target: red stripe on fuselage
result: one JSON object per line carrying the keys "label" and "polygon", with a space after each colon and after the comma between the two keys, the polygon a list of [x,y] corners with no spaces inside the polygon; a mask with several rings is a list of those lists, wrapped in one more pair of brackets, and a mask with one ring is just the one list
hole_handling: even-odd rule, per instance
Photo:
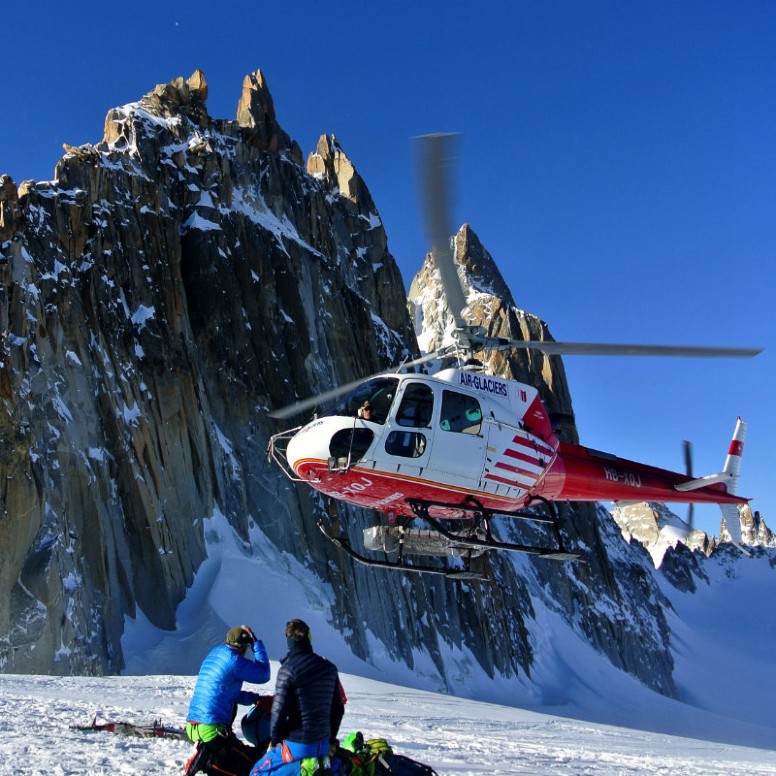
{"label": "red stripe on fuselage", "polygon": [[485,479],[503,484],[513,488],[524,490],[531,488],[534,483],[522,483],[515,480],[489,473],[485,475]]}
{"label": "red stripe on fuselage", "polygon": [[511,458],[525,462],[536,466],[542,468],[544,467],[544,462],[535,456],[531,456],[519,451],[508,448],[504,451],[504,455],[508,456]]}
{"label": "red stripe on fuselage", "polygon": [[548,445],[542,446],[536,439],[529,439],[523,436],[518,435],[513,438],[513,443],[529,448],[537,454],[553,455],[554,449]]}

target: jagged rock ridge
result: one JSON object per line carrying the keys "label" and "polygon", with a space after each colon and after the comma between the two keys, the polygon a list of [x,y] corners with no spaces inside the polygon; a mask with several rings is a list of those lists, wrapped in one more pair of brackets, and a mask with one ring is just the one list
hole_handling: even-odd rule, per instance
{"label": "jagged rock ridge", "polygon": [[[496,584],[468,585],[356,568],[322,539],[313,519],[323,505],[306,490],[293,488],[265,458],[266,440],[277,429],[266,410],[382,368],[417,350],[402,283],[377,211],[362,179],[335,139],[324,136],[304,167],[300,148],[278,124],[266,82],[260,71],[246,77],[235,121],[211,119],[206,110],[207,82],[201,72],[158,86],[140,101],[109,111],[101,143],[67,148],[51,182],[16,185],[5,175],[0,181],[1,475],[0,664],[5,672],[112,673],[123,666],[120,642],[125,617],[141,611],[154,626],[173,628],[176,610],[208,550],[204,524],[212,514],[223,514],[250,554],[249,532],[255,525],[275,547],[299,559],[332,589],[330,619],[348,638],[354,654],[369,659],[369,638],[376,639],[391,656],[412,666],[418,653],[427,654],[450,690],[455,685],[440,655],[451,645],[494,677],[528,675],[545,638],[536,622],[539,609],[551,610],[613,663],[662,693],[674,694],[662,598],[650,575],[647,554],[623,542],[610,515],[589,505],[561,510],[568,545],[584,550],[588,563],[572,567],[501,555],[485,558]],[[549,337],[545,323],[517,309],[493,262],[471,229],[464,227],[455,242],[470,289],[471,316],[497,336]],[[560,359],[529,353],[490,357],[492,371],[537,383],[561,435],[576,439],[571,402]],[[440,297],[429,260],[413,284],[414,299]],[[354,536],[372,517],[350,508],[342,522]],[[435,313],[423,307],[427,337]]]}
{"label": "jagged rock ridge", "polygon": [[[720,546],[720,542],[729,542],[733,539],[727,529],[724,518],[721,519],[719,536],[708,536],[703,530],[691,530],[690,525],[675,514],[666,505],[649,502],[639,502],[615,506],[612,514],[627,541],[636,540],[648,550],[656,566],[660,566],[667,552],[681,545],[709,556]],[[759,512],[753,511],[749,505],[741,505],[738,510],[742,545],[750,547],[776,547],[776,539]]]}

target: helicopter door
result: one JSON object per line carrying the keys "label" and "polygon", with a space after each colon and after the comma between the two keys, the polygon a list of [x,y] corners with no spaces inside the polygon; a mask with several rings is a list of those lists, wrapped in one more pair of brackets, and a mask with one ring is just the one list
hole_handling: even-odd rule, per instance
{"label": "helicopter door", "polygon": [[439,473],[441,479],[450,481],[453,485],[465,479],[467,485],[478,484],[482,472],[486,442],[481,405],[477,398],[471,395],[443,389],[440,412],[429,466]]}
{"label": "helicopter door", "polygon": [[425,465],[429,446],[429,430],[433,408],[433,393],[430,387],[423,383],[410,382],[405,384],[403,394],[385,442],[385,452],[391,456],[407,459],[405,463],[420,467]]}

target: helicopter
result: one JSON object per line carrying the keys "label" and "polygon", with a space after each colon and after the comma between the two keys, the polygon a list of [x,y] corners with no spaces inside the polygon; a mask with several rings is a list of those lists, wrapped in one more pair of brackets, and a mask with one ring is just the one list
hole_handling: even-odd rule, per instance
{"label": "helicopter", "polygon": [[[584,343],[510,339],[488,336],[482,327],[468,325],[462,316],[466,305],[451,246],[448,212],[449,206],[450,134],[418,137],[426,218],[432,246],[431,252],[454,323],[443,346],[384,373],[373,375],[269,413],[281,420],[334,400],[334,406],[307,423],[275,434],[269,439],[268,454],[290,479],[308,485],[325,496],[330,504],[340,501],[375,510],[388,519],[363,531],[364,555],[334,526],[319,518],[318,525],[324,535],[357,561],[370,566],[463,579],[485,579],[471,564],[472,559],[492,550],[526,553],[557,562],[582,559],[564,545],[555,502],[617,502],[712,503],[720,505],[729,527],[738,525],[738,507],[750,501],[736,494],[747,425],[738,418],[721,472],[697,478],[688,473],[672,472],[560,440],[536,386],[487,374],[473,354],[510,349],[534,349],[549,355],[644,355],[704,357],[750,357],[761,349]],[[496,517],[524,521],[539,528],[539,541],[506,542],[495,537],[492,524]],[[451,558],[447,566],[416,559]],[[427,368],[432,363],[442,366],[433,372]]]}

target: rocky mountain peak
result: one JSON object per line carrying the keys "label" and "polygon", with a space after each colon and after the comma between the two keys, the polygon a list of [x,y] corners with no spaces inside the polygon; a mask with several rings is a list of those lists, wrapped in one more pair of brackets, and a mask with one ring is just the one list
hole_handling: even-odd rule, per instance
{"label": "rocky mountain peak", "polygon": [[187,79],[178,77],[165,84],[159,84],[139,101],[140,105],[154,115],[165,117],[184,115],[191,121],[203,127],[207,126],[210,121],[206,105],[208,94],[208,86],[203,72],[198,69]]}
{"label": "rocky mountain peak", "polygon": [[[721,542],[730,542],[732,538],[727,530],[724,518],[720,521],[719,538],[700,530],[691,530],[687,522],[675,514],[667,505],[649,501],[615,505],[612,514],[627,541],[636,540],[646,548],[656,566],[661,566],[672,550],[678,550],[681,546],[691,551],[698,550],[708,557],[716,550]],[[742,545],[750,547],[776,547],[776,539],[759,512],[754,512],[749,505],[738,507]],[[673,564],[677,563],[678,555],[673,557]]]}
{"label": "rocky mountain peak", "polygon": [[639,542],[647,549],[656,567],[661,565],[667,550],[681,544],[692,550],[697,549],[708,554],[714,546],[705,532],[697,530],[691,531],[689,525],[674,513],[664,504],[649,502],[632,503],[615,505],[612,515],[627,541],[635,540]]}
{"label": "rocky mountain peak", "polygon": [[[138,101],[109,110],[102,142],[67,147],[51,181],[16,186],[6,175],[0,183],[0,461],[2,512],[0,519],[0,670],[61,673],[117,671],[123,664],[120,642],[125,618],[139,613],[158,628],[174,628],[177,609],[206,555],[205,524],[216,515],[224,515],[236,539],[244,542],[271,502],[282,505],[264,527],[269,540],[304,558],[312,553],[327,578],[329,552],[310,514],[315,507],[308,494],[290,496],[283,476],[265,460],[267,437],[277,429],[266,409],[398,361],[415,345],[407,318],[403,285],[369,194],[354,203],[306,171],[278,122],[261,72],[246,76],[238,121],[212,120],[206,112],[206,80],[200,71],[155,88]],[[346,607],[336,617],[362,619]]]}
{"label": "rocky mountain peak", "polygon": [[297,163],[301,163],[302,159],[301,151],[298,146],[279,125],[276,118],[274,103],[265,78],[260,69],[244,78],[241,97],[237,109],[237,124],[246,130],[246,140],[259,149],[276,153],[291,151]]}
{"label": "rocky mountain peak", "polygon": [[315,151],[309,154],[307,162],[307,170],[309,174],[324,183],[328,189],[334,193],[342,196],[354,203],[359,203],[363,211],[370,212],[377,212],[365,184],[352,163],[341,147],[335,136],[322,135],[319,140]]}
{"label": "rocky mountain peak", "polygon": [[471,292],[486,294],[499,299],[506,305],[515,306],[511,291],[507,285],[491,254],[486,250],[478,236],[468,223],[464,223],[459,230],[454,239],[456,256],[459,256],[464,278]]}
{"label": "rocky mountain peak", "polygon": [[[757,511],[752,509],[750,505],[739,506],[740,525],[742,544],[753,547],[776,547],[776,536],[768,527],[764,517]],[[730,541],[730,536],[724,518],[720,525],[720,540],[725,541]]]}

